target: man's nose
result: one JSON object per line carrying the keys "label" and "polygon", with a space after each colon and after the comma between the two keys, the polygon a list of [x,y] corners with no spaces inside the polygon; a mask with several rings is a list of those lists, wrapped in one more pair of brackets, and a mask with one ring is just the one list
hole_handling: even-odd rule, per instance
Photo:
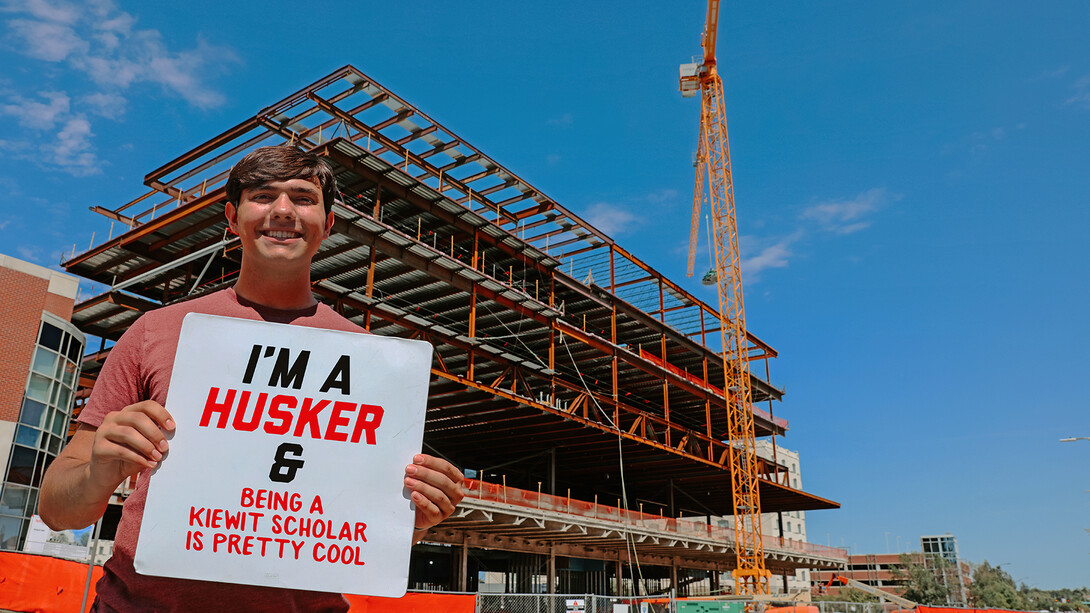
{"label": "man's nose", "polygon": [[272,212],[274,216],[294,216],[294,205],[290,197],[287,193],[281,193],[276,199],[273,204]]}

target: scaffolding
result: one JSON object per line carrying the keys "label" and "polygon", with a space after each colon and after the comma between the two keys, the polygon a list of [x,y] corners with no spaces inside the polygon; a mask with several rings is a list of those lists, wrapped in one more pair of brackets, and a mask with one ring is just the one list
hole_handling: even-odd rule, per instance
{"label": "scaffolding", "polygon": [[[117,208],[91,207],[128,228],[117,236],[62,263],[69,272],[108,286],[108,290],[77,305],[72,320],[88,334],[113,341],[144,311],[226,287],[238,276],[241,255],[236,238],[226,234],[224,181],[231,164],[257,146],[290,142],[329,159],[340,186],[334,229],[313,260],[312,291],[346,317],[377,334],[427,340],[436,347],[424,440],[426,448],[481,476],[518,488],[581,500],[618,499],[630,510],[645,504],[670,517],[731,515],[732,511],[718,312],[583,220],[354,67],[347,65],[146,175],[147,192]],[[748,332],[745,346],[754,396],[756,436],[783,435],[788,422],[773,415],[772,403],[784,393],[768,382],[773,348]],[[784,466],[758,457],[761,507],[766,512],[836,508],[835,502],[786,486]],[[94,376],[99,357],[84,369],[89,384]]]}

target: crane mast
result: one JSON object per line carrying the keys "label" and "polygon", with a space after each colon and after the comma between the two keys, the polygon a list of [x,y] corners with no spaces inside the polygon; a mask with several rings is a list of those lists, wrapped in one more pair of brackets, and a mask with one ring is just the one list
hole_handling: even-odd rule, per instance
{"label": "crane mast", "polygon": [[704,59],[702,63],[681,65],[681,89],[683,96],[695,96],[699,90],[702,101],[689,255],[688,274],[692,277],[701,207],[707,185],[707,198],[711,209],[712,237],[716,281],[718,290],[728,434],[729,439],[728,452],[734,511],[736,567],[733,573],[738,594],[769,594],[769,572],[765,567],[761,529],[761,514],[745,318],[740,269],[740,258],[722,81],[717,72],[715,56],[719,0],[709,0],[707,17],[702,40]]}

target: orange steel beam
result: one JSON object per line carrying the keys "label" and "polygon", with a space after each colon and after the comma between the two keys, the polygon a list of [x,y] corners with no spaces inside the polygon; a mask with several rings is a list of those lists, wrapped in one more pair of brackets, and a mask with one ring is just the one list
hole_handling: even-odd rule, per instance
{"label": "orange steel beam", "polygon": [[[614,436],[618,435],[629,440],[637,442],[714,467],[723,468],[725,464],[707,460],[703,456],[691,453],[660,442],[633,434],[624,429],[619,430],[608,424],[573,413],[568,412],[510,392],[502,388],[493,388],[456,374],[432,369],[432,375],[462,384],[469,388],[490,393],[498,397],[530,407],[538,409],[546,413],[576,422],[584,426],[594,428]],[[653,416],[631,408],[630,415],[647,420],[658,420]],[[599,404],[605,403],[613,404],[609,398],[592,394]],[[670,428],[681,431],[685,429],[670,424]],[[624,407],[623,403],[616,403],[615,410]],[[691,436],[691,432],[684,433]],[[716,446],[724,446],[720,443]]]}
{"label": "orange steel beam", "polygon": [[[592,396],[597,404],[603,406],[612,406],[617,425],[622,414],[634,419],[641,418],[648,422],[657,424],[666,432],[677,432],[682,436],[694,437],[726,455],[726,445],[714,439],[617,400],[587,390],[580,385],[552,376],[549,382],[576,393]],[[479,383],[467,377],[437,369],[432,369],[433,374],[449,380],[464,384],[468,387],[528,406],[541,409],[546,413],[572,419],[582,424],[613,434],[618,433],[613,425],[591,419],[584,405],[584,414],[580,416],[511,392],[500,387]],[[718,461],[684,451],[650,438],[633,435],[625,435],[629,439],[645,443],[657,448],[721,468],[725,466],[722,455]],[[371,311],[376,316],[417,332],[425,332],[422,328],[381,311]],[[426,331],[432,336],[451,346],[467,349],[469,345],[431,331]],[[339,296],[343,303],[362,312],[370,306],[346,296]],[[506,367],[505,373],[516,366],[497,356],[490,356],[493,361]],[[338,297],[318,285],[313,290],[327,297]],[[582,340],[570,332],[564,332],[569,336]]]}
{"label": "orange steel beam", "polygon": [[648,363],[634,354],[617,346],[613,343],[594,335],[594,341],[575,326],[559,320],[554,320],[540,313],[524,307],[503,296],[502,292],[489,290],[461,277],[450,270],[433,262],[387,242],[368,232],[350,224],[347,220],[340,218],[335,221],[334,229],[364,244],[375,241],[375,250],[399,259],[416,268],[430,273],[437,278],[467,292],[476,291],[478,295],[517,312],[546,326],[553,322],[561,331],[581,339],[609,355],[618,357],[627,364],[635,367],[657,378],[664,376],[676,385],[701,399],[712,393],[658,366]]}
{"label": "orange steel beam", "polygon": [[[699,306],[719,320],[719,312],[677,284],[652,269],[629,252],[618,245],[614,245],[614,249],[633,264],[657,278],[667,287],[687,300]],[[745,336],[750,342],[763,349],[773,357],[777,357],[778,353],[769,345],[747,330]]]}
{"label": "orange steel beam", "polygon": [[192,212],[214,204],[222,198],[222,189],[218,189],[202,197],[184,204],[153,220],[130,230],[99,246],[62,263],[66,268],[76,265],[113,248],[128,245],[142,237],[157,231],[183,218]]}
{"label": "orange steel beam", "polygon": [[[312,92],[308,92],[306,96],[325,112],[338,118],[359,131],[366,133],[373,139],[393,151],[405,157],[406,161],[410,162],[420,168],[428,171],[434,176],[439,177],[440,169],[432,165],[426,160],[411,152],[376,130]],[[445,181],[454,186],[464,194],[469,194],[472,189],[460,181],[449,176],[445,176]],[[517,224],[518,220],[502,209],[499,209],[509,222]],[[492,207],[495,203],[489,203]]]}
{"label": "orange steel beam", "polygon": [[[464,220],[460,219],[459,216],[436,205],[436,201],[431,201],[410,190],[406,189],[404,194],[398,195],[401,199],[434,216],[441,221],[457,228],[467,235],[478,232],[478,228]],[[481,238],[488,242],[487,246],[499,249],[509,256],[517,259],[527,267],[532,267],[543,273],[550,270],[538,261],[528,257],[520,250],[505,243],[502,237],[498,238],[486,234]],[[332,147],[324,145],[322,149],[323,154],[356,173],[365,179],[378,181],[380,177],[373,171],[352,158],[341,153]],[[380,218],[376,215],[372,215],[375,220]],[[383,187],[389,192],[389,187]]]}

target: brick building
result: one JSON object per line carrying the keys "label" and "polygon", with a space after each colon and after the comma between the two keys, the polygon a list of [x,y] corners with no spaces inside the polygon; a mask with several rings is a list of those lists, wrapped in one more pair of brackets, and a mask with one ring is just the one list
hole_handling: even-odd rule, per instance
{"label": "brick building", "polygon": [[0,462],[4,471],[0,477],[0,549],[20,549],[31,517],[35,511],[41,477],[45,469],[64,445],[79,377],[80,362],[84,352],[85,336],[70,322],[78,286],[77,277],[0,254],[0,355],[5,356],[0,362]]}
{"label": "brick building", "polygon": [[834,575],[841,575],[894,594],[903,595],[905,588],[905,579],[898,571],[904,567],[901,555],[907,555],[908,559],[918,564],[933,568],[950,590],[951,595],[948,604],[965,604],[965,596],[971,581],[971,567],[969,562],[961,559],[949,560],[939,570],[934,563],[933,556],[928,552],[918,551],[906,554],[893,553],[881,554],[856,554],[849,557],[847,568],[837,571],[815,571],[812,575],[816,593],[826,593],[834,596],[846,588],[826,585]]}

